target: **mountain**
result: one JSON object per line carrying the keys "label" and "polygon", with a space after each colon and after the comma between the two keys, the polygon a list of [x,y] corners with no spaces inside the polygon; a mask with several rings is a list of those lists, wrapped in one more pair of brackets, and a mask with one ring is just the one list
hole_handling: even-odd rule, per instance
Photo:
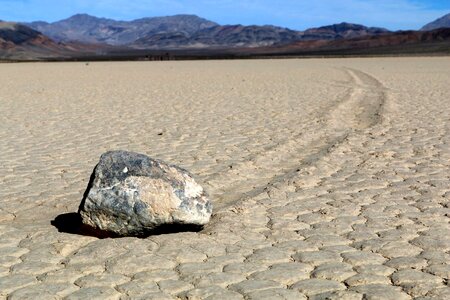
{"label": "mountain", "polygon": [[258,47],[289,43],[301,40],[324,39],[329,40],[334,39],[356,37],[367,35],[382,34],[389,31],[381,28],[371,28],[355,24],[344,23],[306,30],[305,32],[297,31],[269,25],[263,26],[221,25],[194,15],[179,15],[164,17],[144,18],[131,21],[119,21],[103,18],[99,18],[85,14],[77,14],[67,19],[52,23],[48,23],[40,21],[27,24],[31,27],[58,41],[76,41],[84,43],[102,43],[112,45],[124,45],[140,49],[161,49],[219,47]]}
{"label": "mountain", "polygon": [[423,31],[427,31],[436,29],[441,28],[450,28],[450,13],[449,13],[438,19],[424,26],[421,30]]}
{"label": "mountain", "polygon": [[377,35],[371,35],[347,39],[325,40],[317,40],[301,41],[277,47],[270,47],[255,49],[252,51],[253,55],[263,54],[267,55],[347,55],[406,54],[439,53],[450,54],[450,28],[442,28],[431,31],[402,31]]}
{"label": "mountain", "polygon": [[21,24],[10,22],[0,22],[0,59],[35,59],[41,57],[49,57],[54,56],[54,54],[64,50],[64,48],[39,32]]}
{"label": "mountain", "polygon": [[137,48],[183,48],[188,47],[192,48],[219,47],[256,47],[267,46],[277,44],[284,44],[301,39],[301,32],[294,31],[284,28],[272,26],[252,26],[230,25],[224,26],[215,26],[200,30],[190,35],[177,33],[172,33],[152,35],[138,39],[131,45]]}
{"label": "mountain", "polygon": [[369,35],[387,34],[388,30],[381,28],[366,27],[362,25],[343,23],[323,27],[310,29],[302,32],[274,26],[248,26],[236,25],[216,26],[204,29],[190,35],[186,35],[174,33],[151,35],[139,39],[131,45],[136,48],[172,48],[195,47],[199,48],[206,47],[261,47],[273,45],[288,44],[296,41],[311,40],[332,40],[359,37]]}
{"label": "mountain", "polygon": [[94,17],[86,14],[77,14],[67,19],[52,23],[41,22],[32,22],[27,25],[58,41],[78,41],[86,43],[104,43],[112,45],[125,45],[130,44],[141,38],[161,34],[172,34],[189,35],[199,30],[218,25],[215,23],[193,15],[178,15],[165,17],[145,18],[129,21],[118,21],[110,19]]}
{"label": "mountain", "polygon": [[83,59],[168,59],[180,57],[243,57],[259,55],[328,55],[410,53],[448,53],[450,48],[450,29],[441,29],[429,31],[409,31],[391,32],[385,29],[348,23],[342,23],[299,31],[268,25],[263,26],[221,25],[193,15],[179,15],[166,17],[146,18],[130,21],[118,21],[110,19],[94,17],[86,14],[78,14],[67,19],[52,23],[42,22],[29,23],[34,29],[18,23],[0,22],[0,59],[71,59],[76,60]]}
{"label": "mountain", "polygon": [[331,40],[353,38],[364,36],[384,34],[389,33],[388,29],[373,27],[367,27],[362,25],[356,24],[347,23],[343,22],[344,23],[335,24],[306,30],[303,35],[302,40]]}
{"label": "mountain", "polygon": [[54,59],[66,59],[74,56],[95,55],[106,53],[113,50],[117,50],[116,48],[108,45],[85,44],[77,42],[64,43],[60,42],[56,42],[41,33],[22,24],[11,22],[4,22],[0,21],[0,60],[31,60]]}

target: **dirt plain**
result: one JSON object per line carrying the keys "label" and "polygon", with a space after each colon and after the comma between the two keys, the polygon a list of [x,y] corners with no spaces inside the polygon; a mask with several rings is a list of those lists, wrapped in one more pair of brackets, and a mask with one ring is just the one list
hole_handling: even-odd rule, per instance
{"label": "dirt plain", "polygon": [[[0,64],[0,298],[17,299],[315,299],[450,299],[450,59],[446,57],[429,58],[373,58],[150,62],[38,63]],[[210,224],[199,232],[166,233],[145,238],[100,238],[77,232],[72,213],[76,212],[94,166],[103,152],[117,149],[135,151],[176,164],[191,171],[208,191],[214,203],[214,214]]]}

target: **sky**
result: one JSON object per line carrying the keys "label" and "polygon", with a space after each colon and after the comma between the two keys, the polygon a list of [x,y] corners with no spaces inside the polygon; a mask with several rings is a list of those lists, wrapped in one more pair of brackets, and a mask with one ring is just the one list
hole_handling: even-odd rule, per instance
{"label": "sky", "polygon": [[99,17],[103,17],[121,20],[130,20],[144,17],[165,16],[177,14],[194,14],[216,22],[223,25],[228,24],[259,25],[270,24],[299,30],[343,22],[347,22],[387,28],[393,30],[419,29],[424,25],[450,12],[450,0],[314,0],[187,0],[0,0],[0,20],[27,22],[41,20],[51,22],[63,19],[78,13],[85,13]]}

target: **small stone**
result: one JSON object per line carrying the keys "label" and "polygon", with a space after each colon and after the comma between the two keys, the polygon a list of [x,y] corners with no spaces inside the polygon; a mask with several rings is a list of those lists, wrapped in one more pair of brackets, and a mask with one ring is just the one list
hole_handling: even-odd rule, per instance
{"label": "small stone", "polygon": [[79,208],[83,223],[97,229],[123,236],[128,235],[143,235],[163,225],[177,224],[202,226],[209,222],[212,211],[212,204],[203,188],[197,184],[189,172],[176,166],[167,164],[162,161],[154,159],[142,154],[123,151],[111,151],[102,155],[92,174],[91,179]]}

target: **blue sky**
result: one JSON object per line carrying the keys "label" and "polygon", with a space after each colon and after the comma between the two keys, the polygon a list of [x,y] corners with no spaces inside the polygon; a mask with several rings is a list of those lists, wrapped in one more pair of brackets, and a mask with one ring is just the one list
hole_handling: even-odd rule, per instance
{"label": "blue sky", "polygon": [[371,26],[385,27],[392,30],[405,29],[418,29],[427,23],[450,12],[450,0],[312,0],[176,0],[0,0],[0,19],[11,21],[33,21],[37,20],[54,21],[66,18],[77,13],[86,13],[100,17],[128,20],[144,17],[173,15],[182,13],[195,14],[222,24],[242,24],[246,25],[255,24],[260,25],[269,24],[287,27],[299,30],[346,21]]}

